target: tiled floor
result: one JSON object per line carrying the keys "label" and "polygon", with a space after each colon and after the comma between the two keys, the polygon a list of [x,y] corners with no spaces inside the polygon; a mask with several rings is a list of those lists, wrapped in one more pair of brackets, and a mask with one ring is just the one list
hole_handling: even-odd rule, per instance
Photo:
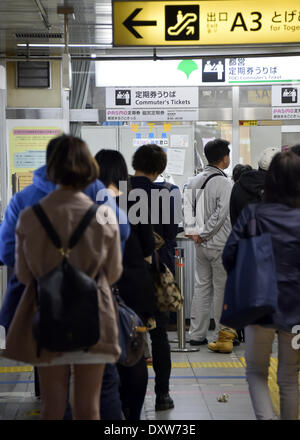
{"label": "tiled floor", "polygon": [[[206,346],[201,346],[199,352],[176,353],[172,351],[172,369],[170,383],[170,393],[175,403],[175,409],[165,411],[155,412],[154,375],[153,369],[149,366],[149,383],[143,411],[142,418],[148,420],[251,420],[255,419],[249,395],[247,383],[245,378],[244,357],[244,343],[235,348],[231,354],[223,354],[210,352]],[[0,420],[19,420],[38,419],[40,402],[34,395],[33,371],[24,371],[24,365],[0,357]],[[218,398],[224,394],[228,394],[228,402],[219,402]],[[176,336],[176,332],[170,332],[168,338],[172,341]],[[272,398],[276,406],[276,390],[273,389]],[[272,356],[276,357],[276,344],[274,344]],[[177,343],[172,343],[171,347],[178,347]],[[190,348],[187,342],[185,347]]]}
{"label": "tiled floor", "polygon": [[[149,381],[147,395],[145,401],[145,420],[236,420],[240,419],[251,420],[255,419],[245,378],[245,369],[239,359],[244,356],[244,343],[235,348],[231,354],[214,353],[209,351],[206,346],[201,346],[199,352],[176,353],[172,352],[172,370],[170,384],[170,392],[175,404],[175,408],[168,411],[155,412],[154,375],[153,369],[149,367]],[[224,394],[228,394],[228,402],[219,402],[218,398]],[[173,341],[176,334],[172,332],[169,339]],[[172,343],[171,347],[179,347],[176,343]],[[187,342],[185,347],[190,348]]]}

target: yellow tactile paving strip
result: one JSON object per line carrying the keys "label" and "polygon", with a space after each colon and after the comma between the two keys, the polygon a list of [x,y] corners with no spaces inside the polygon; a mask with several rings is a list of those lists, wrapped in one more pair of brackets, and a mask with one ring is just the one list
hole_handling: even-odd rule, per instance
{"label": "yellow tactile paving strip", "polygon": [[33,367],[31,366],[14,366],[12,367],[0,367],[0,373],[12,373],[27,372],[31,372],[33,371]]}
{"label": "yellow tactile paving strip", "polygon": [[[277,371],[278,359],[276,358],[270,358],[270,363],[268,381],[268,385],[273,405],[275,411],[278,416],[280,415],[280,405],[279,388],[277,384]],[[241,361],[244,367],[246,366],[245,358],[240,358]],[[299,376],[299,391],[300,389],[300,374]],[[300,413],[300,401],[299,403],[299,415]]]}
{"label": "yellow tactile paving strip", "polygon": [[[192,363],[184,362],[172,362],[172,368],[236,368],[245,368],[246,364],[244,357],[240,357],[240,362],[190,362]],[[271,358],[270,362],[268,382],[269,389],[275,412],[276,412],[279,417],[280,411],[279,388],[277,384],[277,366],[278,362],[277,358]],[[13,373],[32,372],[34,367],[30,366],[12,366],[10,367],[0,367],[0,373]],[[300,388],[300,374],[299,376],[299,390]],[[300,413],[300,402],[299,404],[299,415]],[[149,364],[148,367],[152,367]]]}
{"label": "yellow tactile paving strip", "polygon": [[[240,362],[190,362],[192,363],[184,362],[172,362],[172,368],[191,368],[189,367],[198,368],[244,368],[244,365]],[[152,366],[152,364],[151,364],[147,366]]]}
{"label": "yellow tactile paving strip", "polygon": [[243,368],[243,364],[242,366],[241,362],[193,362],[190,364],[192,367],[199,368]]}

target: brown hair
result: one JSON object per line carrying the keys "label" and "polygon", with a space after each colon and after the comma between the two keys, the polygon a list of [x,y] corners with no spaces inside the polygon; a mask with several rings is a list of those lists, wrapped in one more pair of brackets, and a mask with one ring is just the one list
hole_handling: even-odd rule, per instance
{"label": "brown hair", "polygon": [[86,143],[79,138],[69,135],[62,135],[55,146],[55,148],[50,157],[47,166],[47,176],[53,183],[71,187],[78,190],[82,190],[94,181],[99,177],[99,169],[98,165],[90,152]]}
{"label": "brown hair", "polygon": [[300,157],[292,151],[288,151],[277,153],[272,160],[269,169],[266,174],[264,198],[266,203],[279,203],[287,205],[294,208],[300,208]]}

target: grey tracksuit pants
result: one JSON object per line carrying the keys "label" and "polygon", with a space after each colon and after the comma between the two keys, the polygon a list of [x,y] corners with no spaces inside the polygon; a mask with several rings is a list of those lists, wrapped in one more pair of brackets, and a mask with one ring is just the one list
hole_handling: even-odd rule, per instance
{"label": "grey tracksuit pants", "polygon": [[206,338],[211,316],[211,306],[213,303],[213,314],[216,325],[215,334],[216,341],[221,326],[219,321],[221,316],[223,305],[225,284],[226,284],[227,275],[222,263],[222,254],[223,250],[210,249],[197,244],[195,246],[196,253],[195,276],[195,283],[194,294],[191,306],[191,321],[189,333],[192,340],[202,341]]}

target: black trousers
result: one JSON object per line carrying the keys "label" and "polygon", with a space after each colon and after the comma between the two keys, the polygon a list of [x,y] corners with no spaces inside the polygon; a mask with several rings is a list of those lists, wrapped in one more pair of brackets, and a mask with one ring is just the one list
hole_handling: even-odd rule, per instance
{"label": "black trousers", "polygon": [[117,364],[120,378],[120,394],[122,405],[122,409],[126,420],[133,421],[140,420],[140,416],[146,394],[148,381],[148,371],[144,357],[142,357],[138,363],[131,367],[127,367]]}
{"label": "black trousers", "polygon": [[153,367],[155,374],[155,394],[165,394],[169,392],[169,381],[171,373],[171,363],[170,346],[167,333],[167,329],[169,318],[169,312],[160,312],[155,315],[156,324],[156,328],[150,331],[149,332],[151,340],[152,347],[152,351]]}

